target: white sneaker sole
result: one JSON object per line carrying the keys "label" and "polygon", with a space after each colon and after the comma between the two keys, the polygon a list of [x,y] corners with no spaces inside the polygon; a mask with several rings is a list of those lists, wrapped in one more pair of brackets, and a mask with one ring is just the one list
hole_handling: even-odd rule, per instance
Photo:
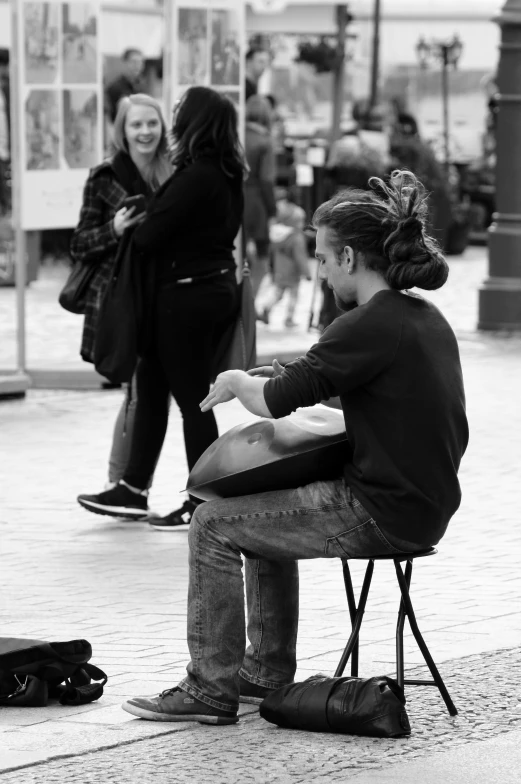
{"label": "white sneaker sole", "polygon": [[195,722],[214,725],[226,725],[238,723],[240,717],[229,718],[217,716],[192,714],[182,715],[176,715],[160,713],[136,706],[128,702],[124,702],[121,707],[130,714],[143,719],[161,722]]}
{"label": "white sneaker sole", "polygon": [[162,526],[152,519],[149,522],[150,527],[157,531],[168,532],[180,532],[189,530],[189,524],[184,524],[169,526],[171,525]]}
{"label": "white sneaker sole", "polygon": [[83,499],[78,499],[78,502],[83,508],[96,514],[122,518],[125,519],[146,519],[149,514],[148,510],[134,508],[111,506],[104,505],[91,501]]}

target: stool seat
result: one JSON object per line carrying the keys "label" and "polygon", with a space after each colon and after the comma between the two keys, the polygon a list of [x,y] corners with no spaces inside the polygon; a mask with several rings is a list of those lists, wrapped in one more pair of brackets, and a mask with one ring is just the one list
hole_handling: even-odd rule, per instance
{"label": "stool seat", "polygon": [[[451,716],[457,715],[457,711],[418,627],[409,592],[412,574],[413,561],[418,558],[434,555],[438,552],[434,546],[413,552],[390,554],[375,556],[355,556],[349,559],[342,557],[344,583],[352,628],[351,633],[334,675],[338,677],[342,676],[349,658],[351,658],[351,676],[358,677],[359,636],[373,574],[375,561],[393,561],[401,596],[396,631],[396,678],[398,685],[437,686]],[[405,679],[404,672],[403,628],[406,616],[409,621],[412,632],[434,680]],[[356,604],[348,560],[364,560],[368,561],[358,604]],[[401,562],[406,562],[405,573],[401,566]]]}
{"label": "stool seat", "polygon": [[425,557],[437,554],[438,550],[434,547],[430,547],[426,549],[411,552],[391,554],[372,556],[350,556],[348,560],[391,560],[401,562],[416,558]]}

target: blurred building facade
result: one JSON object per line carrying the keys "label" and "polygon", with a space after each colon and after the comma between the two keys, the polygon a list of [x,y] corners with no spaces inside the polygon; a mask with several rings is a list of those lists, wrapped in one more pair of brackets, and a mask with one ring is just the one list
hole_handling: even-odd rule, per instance
{"label": "blurred building facade", "polygon": [[[451,108],[451,140],[456,156],[475,157],[486,120],[487,102],[485,83],[495,70],[498,56],[499,29],[491,20],[503,4],[500,0],[383,0],[380,43],[381,96],[389,98],[398,95],[404,98],[410,111],[417,116],[421,135],[437,144],[441,134],[441,102],[438,72],[421,72],[416,55],[416,44],[420,36],[443,39],[458,33],[464,46],[458,72],[450,74]],[[274,54],[273,66],[261,85],[261,92],[275,94],[286,117],[288,133],[298,136],[304,125],[310,133],[327,125],[330,116],[331,80],[328,74],[316,75],[310,65],[294,63],[298,41],[304,36],[335,35],[335,4],[318,0],[250,0],[246,4],[247,35],[266,37]],[[164,37],[163,4],[169,0],[107,0],[102,3],[102,25],[101,32],[105,80],[109,81],[118,73],[121,52],[130,46],[142,49],[147,61],[146,77],[148,91],[160,100],[162,92],[162,74],[161,59],[165,44]],[[349,28],[346,88],[346,116],[350,114],[350,103],[368,95],[371,57],[373,0],[352,0],[347,4],[355,19]],[[0,49],[10,49],[10,0],[0,0]]]}

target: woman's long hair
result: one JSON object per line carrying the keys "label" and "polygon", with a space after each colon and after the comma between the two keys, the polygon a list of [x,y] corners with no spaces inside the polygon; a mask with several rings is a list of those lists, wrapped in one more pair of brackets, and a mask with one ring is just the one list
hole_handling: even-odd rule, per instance
{"label": "woman's long hair", "polygon": [[210,156],[218,159],[222,170],[228,177],[244,177],[247,170],[243,150],[238,133],[238,116],[235,106],[230,98],[210,88],[202,86],[193,86],[186,91],[174,109],[172,130],[173,152],[172,162],[176,171],[184,168],[192,162],[204,156]]}
{"label": "woman's long hair", "polygon": [[166,124],[159,103],[152,97],[143,93],[137,93],[123,98],[119,103],[113,129],[112,149],[116,152],[123,152],[129,155],[129,148],[125,133],[125,126],[128,113],[132,106],[144,106],[152,108],[157,112],[161,125],[161,133],[160,140],[153,157],[149,165],[142,174],[144,181],[155,191],[172,173],[172,166],[169,160],[168,136]]}

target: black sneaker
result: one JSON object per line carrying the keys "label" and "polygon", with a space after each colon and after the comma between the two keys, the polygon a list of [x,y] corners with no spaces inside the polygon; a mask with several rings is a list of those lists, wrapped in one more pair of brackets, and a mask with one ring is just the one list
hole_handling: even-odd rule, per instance
{"label": "black sneaker", "polygon": [[150,526],[157,530],[166,531],[184,531],[188,530],[191,519],[198,505],[194,502],[188,499],[183,504],[181,508],[172,512],[166,516],[153,519],[149,521]]}
{"label": "black sneaker", "polygon": [[77,499],[79,504],[87,510],[95,514],[112,516],[135,520],[145,519],[148,515],[148,504],[147,493],[135,493],[123,484],[117,484],[116,486],[97,495],[80,495]]}
{"label": "black sneaker", "polygon": [[220,725],[236,724],[239,720],[236,712],[223,711],[210,706],[178,688],[173,688],[164,691],[158,697],[136,697],[126,701],[121,707],[127,712],[142,719],[165,722],[181,722],[192,721],[205,724]]}
{"label": "black sneaker", "polygon": [[277,689],[264,687],[253,683],[244,678],[243,676],[239,675],[240,689],[240,694],[239,703],[252,704],[258,705],[270,694]]}

